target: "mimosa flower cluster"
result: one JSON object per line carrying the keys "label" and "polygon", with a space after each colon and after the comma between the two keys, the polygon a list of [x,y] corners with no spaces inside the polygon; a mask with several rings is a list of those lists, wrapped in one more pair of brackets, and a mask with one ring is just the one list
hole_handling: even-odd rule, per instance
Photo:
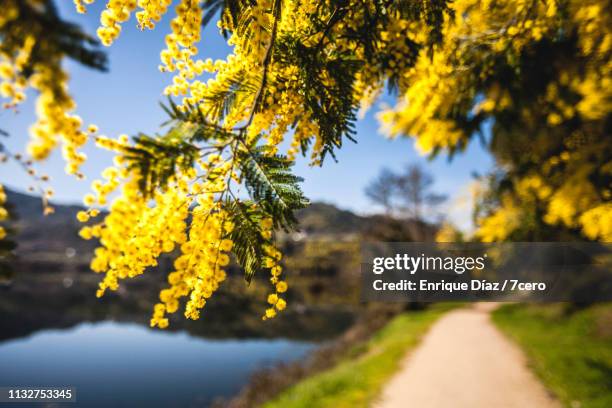
{"label": "mimosa flower cluster", "polygon": [[[293,210],[303,204],[297,178],[286,170],[298,154],[309,155],[312,164],[318,165],[355,135],[354,125],[358,108],[367,109],[386,86],[398,91],[400,104],[383,112],[381,119],[389,134],[413,136],[423,154],[463,151],[475,134],[494,123],[490,148],[512,187],[483,205],[477,238],[484,241],[512,239],[525,224],[526,214],[544,214],[536,221],[570,229],[589,239],[610,240],[610,189],[599,185],[610,175],[609,141],[603,136],[610,110],[610,12],[603,0],[558,2],[553,0],[423,2],[335,2],[279,0],[222,3],[187,0],[108,0],[100,18],[99,39],[108,46],[118,39],[123,24],[135,13],[139,28],[152,29],[173,4],[176,11],[160,57],[160,70],[173,76],[163,93],[173,98],[167,108],[172,124],[167,134],[154,138],[137,136],[134,141],[98,137],[98,145],[117,152],[116,164],[91,186],[95,192],[84,200],[93,209],[78,216],[85,222],[110,201],[110,212],[103,220],[84,227],[82,236],[101,240],[91,268],[105,274],[99,293],[117,288],[121,279],[137,276],[156,265],[162,253],[179,253],[150,324],[161,327],[168,326],[167,314],[177,311],[184,300],[186,316],[194,320],[225,278],[225,269],[234,254],[249,280],[257,270],[268,270],[272,287],[264,317],[269,319],[285,308],[286,281],[281,280],[281,256],[273,244],[273,229],[292,226]],[[198,48],[206,13],[217,12],[221,11],[217,26],[232,50],[226,58],[214,61],[204,58]],[[576,64],[559,63],[546,71],[546,56],[562,59],[579,49]],[[238,191],[245,187],[249,200],[242,199]],[[76,1],[78,11],[84,11],[86,2]],[[120,194],[111,201],[107,196],[114,191]]]}
{"label": "mimosa flower cluster", "polygon": [[[181,252],[175,262],[175,270],[169,276],[170,287],[160,294],[161,303],[156,306],[152,324],[163,328],[168,324],[165,315],[177,311],[180,298],[187,297],[185,316],[198,319],[200,310],[225,277],[224,267],[229,260],[228,253],[233,244],[224,234],[231,233],[223,226],[224,204],[232,181],[241,181],[243,176],[236,173],[242,159],[239,150],[257,140],[264,140],[269,155],[276,155],[290,128],[294,128],[293,139],[286,153],[291,160],[308,145],[312,145],[311,157],[313,164],[320,164],[329,145],[312,113],[306,109],[305,80],[299,61],[288,63],[270,57],[275,39],[293,35],[310,38],[306,42],[313,47],[320,41],[334,52],[355,51],[364,55],[363,45],[347,38],[333,41],[313,32],[307,21],[318,9],[316,2],[260,1],[251,4],[248,11],[249,27],[225,13],[218,23],[219,30],[230,33],[228,43],[234,50],[225,60],[198,59],[197,44],[200,40],[203,11],[196,0],[177,1],[176,16],[171,23],[172,33],[166,36],[166,48],[161,53],[160,70],[176,73],[171,83],[165,90],[166,94],[183,98],[178,110],[194,107],[203,118],[228,132],[246,123],[235,146],[229,143],[231,152],[223,156],[210,155],[204,165],[186,172],[147,199],[138,190],[142,175],[123,169],[121,182],[109,180],[113,190],[123,184],[122,196],[111,204],[110,213],[103,222],[85,227],[80,234],[86,238],[98,238],[103,246],[97,250],[91,267],[96,271],[106,273],[99,294],[118,287],[119,280],[139,275],[155,264],[161,254],[179,248]],[[119,37],[121,26],[138,7],[137,17],[140,28],[151,28],[168,7],[168,1],[141,2],[110,0],[102,16],[98,36],[108,46]],[[260,237],[271,242],[263,246],[261,267],[270,271],[273,290],[267,299],[270,306],[264,313],[264,318],[271,318],[287,307],[283,296],[288,284],[281,280],[281,254],[272,244],[273,228],[278,222],[269,215],[260,217]],[[398,57],[407,49],[396,41],[399,34],[409,23],[398,17],[391,34],[380,45],[394,51]],[[356,29],[365,23],[366,11],[356,9],[347,21],[348,27],[343,23],[331,28],[330,32]],[[86,198],[86,204],[106,205],[108,192],[103,183],[97,181],[93,187],[99,196]],[[99,145],[115,150],[121,155],[128,147],[124,142],[100,138]],[[325,69],[318,79],[323,86],[336,87],[335,72]],[[362,75],[361,84],[371,83],[373,75],[380,84],[384,75],[373,68]],[[355,87],[355,100],[374,94],[370,86]],[[217,100],[225,94],[232,94],[232,109],[220,108]],[[228,146],[224,140],[213,140],[211,146]],[[198,78],[206,72],[214,77],[205,82]],[[78,11],[83,11],[83,3],[77,2]],[[82,214],[79,219],[86,220],[88,214]],[[321,17],[330,18],[331,12]]]}
{"label": "mimosa flower cluster", "polygon": [[[612,176],[611,152],[604,127],[612,109],[612,13],[606,1],[499,1],[459,0],[452,4],[455,12],[444,28],[443,41],[431,56],[423,49],[415,65],[400,78],[400,87],[406,89],[396,107],[385,111],[379,116],[390,136],[411,135],[416,139],[416,145],[425,155],[441,151],[454,152],[465,149],[473,135],[486,120],[494,122],[493,131],[502,135],[490,141],[492,151],[502,168],[521,168],[516,174],[508,173],[512,191],[506,190],[499,199],[497,209],[479,215],[477,237],[484,241],[519,239],[517,234],[537,212],[543,212],[542,221],[552,227],[559,226],[579,231],[586,239],[612,241],[612,187],[595,184]],[[549,60],[524,65],[539,52],[560,55],[572,53],[577,48],[579,62],[558,64],[548,72],[535,68],[540,64],[548,66],[553,63]],[[512,74],[517,78],[540,75],[538,83],[546,85],[540,89],[526,81],[515,83],[509,80]],[[509,78],[501,78],[499,73],[507,73]]]}
{"label": "mimosa flower cluster", "polygon": [[0,97],[5,98],[4,108],[14,109],[26,99],[26,91],[30,88],[38,92],[36,107],[37,120],[30,129],[31,138],[27,151],[34,160],[45,160],[57,146],[61,145],[63,157],[66,161],[66,173],[81,176],[79,170],[87,156],[78,150],[88,141],[87,131],[83,130],[83,120],[74,113],[76,104],[68,92],[67,82],[69,77],[62,67],[63,52],[50,36],[46,35],[44,24],[28,15],[25,6],[35,10],[47,6],[44,0],[7,0],[2,3],[2,14],[0,18],[0,32],[10,28],[10,34],[4,34],[0,49]]}
{"label": "mimosa flower cluster", "polygon": [[[102,246],[96,250],[91,266],[94,271],[105,274],[97,294],[102,297],[106,290],[117,290],[121,280],[141,275],[148,268],[157,266],[159,257],[163,254],[178,253],[173,264],[174,268],[168,275],[168,288],[161,291],[150,325],[165,329],[169,323],[167,315],[179,311],[180,302],[184,300],[184,316],[194,320],[199,319],[201,310],[226,278],[226,268],[230,263],[230,255],[234,245],[232,237],[235,225],[223,204],[226,195],[234,193],[228,188],[233,179],[239,179],[232,157],[223,154],[224,147],[209,153],[197,163],[197,167],[175,174],[163,190],[157,190],[152,197],[145,197],[140,187],[143,175],[130,168],[124,157],[129,148],[146,148],[138,143],[130,147],[127,136],[123,135],[116,139],[99,137],[97,142],[100,147],[118,152],[116,165],[103,171],[103,180],[95,180],[92,184],[93,193],[86,196],[83,202],[91,209],[77,213],[78,220],[89,224],[81,229],[80,234],[84,239],[98,238]],[[287,290],[287,283],[280,280],[282,268],[278,263],[282,255],[273,245],[273,220],[265,217],[257,228],[262,239],[268,242],[264,247],[266,254],[261,267],[271,270],[273,291],[268,300],[272,306],[265,311],[264,318],[274,317],[277,310],[283,310],[287,302],[279,296]],[[121,195],[111,202],[109,214],[101,221],[94,221],[100,212],[96,207],[106,205],[110,194],[117,190],[121,188]]]}
{"label": "mimosa flower cluster", "polygon": [[[2,185],[0,185],[0,222],[4,221],[8,219],[8,212],[4,206],[6,202],[6,194]],[[5,229],[1,224],[0,226],[0,240],[1,240],[5,239],[7,235],[7,231]]]}
{"label": "mimosa flower cluster", "polygon": [[[278,311],[283,311],[286,307],[286,301],[281,297],[287,290],[287,283],[281,280],[280,277],[282,273],[282,267],[279,263],[282,257],[281,252],[277,249],[270,245],[266,245],[264,249],[266,256],[264,259],[264,266],[269,269],[271,274],[270,281],[274,289],[273,293],[269,294],[267,300],[270,307],[266,309],[263,320],[275,317]],[[272,238],[273,219],[267,218],[262,220],[261,225],[261,233],[266,240]]]}
{"label": "mimosa flower cluster", "polygon": [[[222,14],[217,24],[221,32],[229,34],[227,42],[233,49],[225,60],[200,59],[197,44],[201,38],[201,25],[203,13],[198,0],[181,0],[176,2],[176,17],[170,22],[172,33],[166,36],[166,48],[160,53],[161,61],[160,70],[175,73],[171,84],[165,90],[165,94],[183,98],[183,105],[196,106],[203,115],[212,122],[222,122],[222,127],[229,130],[249,120],[248,137],[262,136],[275,153],[291,128],[295,129],[287,154],[293,159],[304,146],[311,146],[312,164],[321,164],[327,142],[317,121],[309,110],[303,68],[299,63],[272,59],[265,61],[273,31],[275,38],[300,38],[307,45],[314,47],[319,44],[330,53],[354,53],[358,59],[364,59],[366,51],[364,44],[345,33],[356,31],[367,24],[368,13],[375,11],[366,5],[356,3],[347,8],[344,18],[324,33],[315,31],[309,22],[316,18],[324,21],[334,17],[333,10],[323,12],[316,1],[260,0],[249,5],[248,12],[244,17],[250,24],[235,20],[227,13]],[[384,86],[387,77],[408,68],[412,61],[406,58],[412,51],[403,36],[408,35],[417,45],[427,40],[423,25],[400,15],[390,14],[388,26],[381,33],[377,45],[390,63],[379,64],[374,61],[364,64],[353,89],[354,93],[353,103],[365,105],[371,102]],[[166,0],[135,1],[123,0],[109,0],[101,18],[101,25],[98,35],[104,44],[110,45],[119,35],[120,25],[138,8],[137,16],[148,16],[148,9],[155,9],[154,15],[161,17],[167,10],[170,2]],[[321,85],[331,88],[338,86],[333,70],[323,69],[318,79]],[[232,94],[232,109],[228,112],[221,112],[216,101],[219,95]],[[267,64],[265,87],[259,95],[254,91],[261,80],[262,68]],[[148,17],[138,17],[139,25],[150,28]],[[252,112],[256,101],[266,108]],[[214,75],[205,82],[200,78],[205,73]],[[241,84],[250,84],[244,89],[236,90]],[[275,6],[280,12],[274,14]]]}

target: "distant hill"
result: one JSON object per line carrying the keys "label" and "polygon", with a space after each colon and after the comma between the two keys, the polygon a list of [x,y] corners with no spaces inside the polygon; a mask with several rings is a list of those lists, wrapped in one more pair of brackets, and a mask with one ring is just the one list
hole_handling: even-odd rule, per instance
{"label": "distant hill", "polygon": [[350,211],[340,209],[334,205],[322,202],[315,202],[306,208],[298,211],[297,216],[299,223],[299,229],[308,234],[344,234],[359,233],[364,231],[370,223],[370,218],[357,215]]}
{"label": "distant hill", "polygon": [[[63,252],[68,248],[73,248],[79,252],[90,250],[96,245],[92,242],[84,241],[78,235],[80,224],[75,217],[76,213],[84,207],[77,205],[66,205],[52,204],[56,212],[47,216],[43,215],[41,199],[35,196],[21,193],[6,189],[7,196],[11,211],[16,217],[13,225],[17,231],[16,241],[19,243],[18,252],[22,254],[36,252]],[[300,230],[309,235],[320,235],[353,234],[363,232],[369,224],[369,218],[357,215],[349,211],[340,209],[331,204],[316,202],[298,212],[297,216],[300,222]]]}
{"label": "distant hill", "polygon": [[16,231],[16,239],[18,246],[17,253],[22,254],[29,254],[47,252],[64,253],[67,248],[72,248],[80,253],[89,252],[95,247],[95,243],[81,239],[78,235],[80,224],[76,219],[76,213],[84,207],[76,205],[59,205],[53,204],[54,213],[46,216],[43,213],[42,201],[39,197],[21,193],[6,189],[8,206],[12,216],[15,218],[12,225]]}
{"label": "distant hill", "polygon": [[[56,212],[47,216],[43,215],[40,197],[21,193],[6,189],[8,200],[12,213],[17,217],[12,223],[17,232],[18,254],[31,256],[35,255],[40,256],[44,253],[64,254],[68,248],[71,253],[73,248],[80,255],[88,255],[96,246],[96,242],[82,240],[78,235],[80,224],[74,216],[84,207],[77,205],[64,205],[52,204]],[[340,209],[334,205],[322,202],[316,202],[297,212],[300,231],[303,235],[313,237],[328,236],[335,237],[343,236],[366,235],[373,239],[397,241],[408,240],[410,233],[415,227],[415,223],[407,221],[390,220],[381,215],[361,216],[347,210]],[[426,231],[426,237],[432,237],[435,227],[422,224],[419,228]]]}

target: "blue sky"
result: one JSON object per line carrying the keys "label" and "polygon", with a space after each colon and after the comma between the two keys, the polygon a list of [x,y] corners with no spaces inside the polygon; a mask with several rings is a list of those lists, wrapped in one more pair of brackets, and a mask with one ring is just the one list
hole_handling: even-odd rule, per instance
{"label": "blue sky", "polygon": [[[474,172],[482,173],[491,168],[493,162],[477,141],[473,142],[466,151],[449,162],[444,155],[431,161],[420,156],[409,139],[388,140],[380,133],[375,105],[357,125],[357,144],[347,143],[338,154],[338,164],[329,159],[323,167],[308,167],[306,160],[297,161],[296,172],[304,178],[303,191],[313,200],[321,200],[361,213],[370,213],[376,211],[362,191],[383,167],[399,170],[408,163],[421,163],[436,177],[435,190],[449,195],[451,200],[443,210],[457,224],[469,229],[469,207],[456,205],[465,192]],[[164,37],[169,31],[168,16],[152,31],[141,32],[137,29],[134,17],[123,25],[122,36],[107,50],[109,58],[109,72],[101,73],[84,68],[72,63],[65,64],[71,76],[69,87],[78,105],[77,112],[87,123],[96,123],[102,133],[113,137],[123,133],[132,135],[140,131],[151,134],[158,130],[165,117],[158,103],[163,100],[162,91],[171,80],[171,75],[158,72],[159,53],[164,46]],[[78,202],[88,190],[90,181],[111,163],[111,155],[97,150],[91,142],[85,150],[89,158],[83,169],[89,181],[78,181],[63,174],[64,165],[58,151],[38,168],[52,177],[57,202]],[[1,128],[9,132],[11,137],[6,144],[12,151],[22,150],[28,137],[28,128],[34,121],[34,105],[35,95],[31,94],[18,113],[4,112],[0,114]],[[58,0],[62,17],[80,23],[89,33],[94,33],[98,25],[98,17],[106,1],[98,0],[86,15],[79,15],[73,10],[72,1]],[[215,59],[224,57],[229,49],[212,23],[205,31],[199,49],[204,56]],[[0,183],[24,191],[31,182],[15,165],[6,164],[0,173]],[[383,103],[393,101],[389,97],[385,97]]]}

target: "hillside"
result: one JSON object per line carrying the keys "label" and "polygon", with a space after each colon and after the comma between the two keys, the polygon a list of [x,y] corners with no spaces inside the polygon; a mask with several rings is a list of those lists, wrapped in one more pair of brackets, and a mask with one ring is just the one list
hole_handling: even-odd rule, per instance
{"label": "hillside", "polygon": [[[18,244],[17,255],[38,258],[45,258],[54,254],[64,256],[67,250],[72,256],[88,256],[95,247],[95,242],[82,240],[78,235],[79,224],[74,215],[84,207],[77,205],[53,205],[55,212],[47,216],[43,215],[41,201],[38,197],[17,192],[7,189],[8,202],[11,213],[16,217],[11,226],[17,231],[16,240]],[[317,239],[323,237],[327,239],[343,240],[352,237],[365,235],[370,239],[386,241],[410,241],[416,230],[423,239],[431,239],[435,230],[435,226],[424,224],[420,225],[410,221],[390,219],[381,215],[361,216],[350,211],[341,209],[331,204],[316,201],[308,207],[299,211],[297,215],[299,222],[298,239],[308,238]]]}
{"label": "hillside", "polygon": [[340,209],[334,205],[322,202],[315,202],[306,208],[299,211],[297,215],[301,231],[307,234],[351,234],[364,232],[371,223],[371,217],[365,217],[357,215],[350,211]]}
{"label": "hillside", "polygon": [[[67,248],[72,248],[79,254],[92,251],[95,243],[82,240],[78,236],[79,222],[75,219],[75,214],[84,207],[77,205],[53,205],[55,212],[47,216],[43,215],[41,201],[38,197],[6,189],[11,211],[15,218],[11,225],[17,230],[18,254],[27,255],[39,254],[46,252],[64,253]],[[315,236],[327,235],[335,236],[339,235],[364,233],[377,223],[376,217],[366,217],[357,215],[350,211],[340,209],[329,203],[315,202],[308,207],[298,212],[297,216],[299,220],[300,230],[303,234]]]}
{"label": "hillside", "polygon": [[14,219],[10,224],[16,232],[15,240],[18,244],[17,251],[19,255],[31,255],[47,253],[64,254],[70,247],[78,254],[90,253],[96,244],[81,239],[77,234],[80,226],[74,215],[83,207],[76,205],[53,205],[55,212],[50,215],[44,216],[40,198],[6,189],[9,210]]}

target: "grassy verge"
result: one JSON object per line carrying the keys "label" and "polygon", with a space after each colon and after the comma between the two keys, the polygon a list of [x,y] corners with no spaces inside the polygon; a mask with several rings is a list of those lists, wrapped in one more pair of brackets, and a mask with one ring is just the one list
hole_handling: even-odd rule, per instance
{"label": "grassy verge", "polygon": [[439,304],[424,311],[403,313],[392,319],[388,324],[365,343],[348,351],[346,356],[335,367],[317,374],[300,382],[281,393],[277,398],[263,405],[267,408],[281,407],[285,408],[350,407],[365,407],[377,397],[383,386],[398,368],[401,360],[405,353],[416,345],[436,319],[455,305]]}
{"label": "grassy verge", "polygon": [[526,353],[535,372],[549,389],[553,391],[565,406],[582,408],[599,407],[612,407],[612,304],[608,303],[569,313],[567,304],[531,305],[518,304],[506,305],[494,312],[493,318],[497,325],[520,345]]}

